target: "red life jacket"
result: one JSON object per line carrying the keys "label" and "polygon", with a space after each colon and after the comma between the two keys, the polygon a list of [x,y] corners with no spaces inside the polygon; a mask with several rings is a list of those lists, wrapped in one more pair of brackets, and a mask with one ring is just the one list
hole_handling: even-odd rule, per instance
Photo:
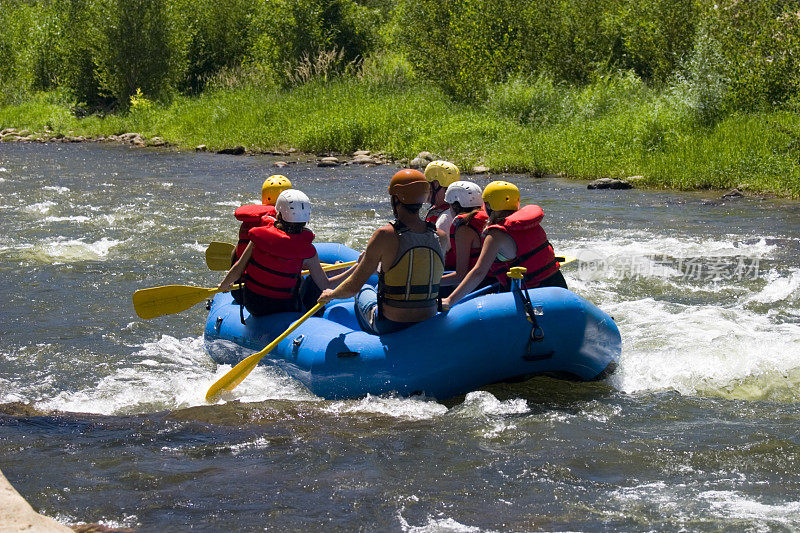
{"label": "red life jacket", "polygon": [[495,275],[503,286],[508,287],[508,279],[506,275],[510,268],[517,266],[525,267],[527,271],[523,280],[525,288],[533,288],[538,286],[540,282],[558,271],[560,266],[555,257],[553,248],[548,241],[545,231],[541,228],[540,223],[544,215],[541,207],[534,205],[529,205],[520,209],[506,218],[502,224],[491,225],[486,229],[497,229],[509,235],[515,242],[517,249],[517,257],[510,261],[495,261],[490,269],[490,274]]}
{"label": "red life jacket", "polygon": [[451,206],[447,203],[443,203],[436,206],[432,206],[428,211],[426,215],[426,222],[429,222],[435,224],[440,215],[449,209]]}
{"label": "red life jacket", "polygon": [[317,253],[313,245],[314,233],[306,228],[298,234],[288,234],[274,226],[274,219],[266,217],[264,225],[253,228],[249,231],[249,238],[254,244],[252,255],[245,269],[244,277],[247,288],[256,293],[266,297],[277,299],[288,299],[293,297],[299,280],[304,260],[312,257]]}
{"label": "red life jacket", "polygon": [[[458,228],[464,225],[468,213],[456,215],[450,229],[450,247],[445,256],[445,270],[455,270],[457,265],[457,257],[455,235]],[[489,215],[481,208],[473,217],[468,226],[474,230],[482,240],[482,234]],[[476,264],[481,251],[480,247],[470,249],[469,260],[469,270]]]}
{"label": "red life jacket", "polygon": [[275,217],[277,213],[274,206],[257,204],[250,204],[241,206],[235,210],[234,217],[242,222],[239,231],[239,240],[235,249],[235,255],[237,260],[243,253],[250,241],[248,233],[251,228],[262,225],[262,217],[266,215]]}

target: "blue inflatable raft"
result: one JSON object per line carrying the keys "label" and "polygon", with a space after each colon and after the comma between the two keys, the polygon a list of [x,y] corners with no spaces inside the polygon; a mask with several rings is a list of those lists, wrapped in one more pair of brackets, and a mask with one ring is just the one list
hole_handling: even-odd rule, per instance
{"label": "blue inflatable raft", "polygon": [[[420,394],[442,400],[472,391],[489,384],[543,374],[587,381],[601,379],[614,371],[621,352],[620,333],[612,318],[587,300],[563,288],[540,288],[527,291],[538,328],[534,339],[534,324],[529,320],[521,293],[511,292],[469,297],[450,310],[400,332],[379,336],[363,332],[356,321],[353,300],[334,301],[326,307],[323,316],[310,318],[279,344],[262,362],[276,365],[316,395],[326,399],[342,399],[393,393],[405,396]],[[268,344],[300,316],[296,313],[283,313],[251,318],[245,310],[245,324],[241,324],[240,309],[228,294],[219,294],[212,300],[204,334],[206,350],[217,363],[233,365]],[[324,243],[315,245],[323,262],[349,261],[358,258],[358,252],[342,245]]]}

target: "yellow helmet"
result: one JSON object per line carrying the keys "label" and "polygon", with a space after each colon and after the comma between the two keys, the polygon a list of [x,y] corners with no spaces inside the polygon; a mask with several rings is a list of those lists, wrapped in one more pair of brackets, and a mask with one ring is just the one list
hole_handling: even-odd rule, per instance
{"label": "yellow helmet", "polygon": [[493,181],[486,186],[482,194],[482,198],[487,205],[494,211],[516,210],[519,208],[520,196],[519,189],[512,183],[505,181]]}
{"label": "yellow helmet", "polygon": [[281,192],[292,188],[292,184],[288,178],[282,175],[272,175],[263,182],[261,192],[263,205],[275,205],[277,199]]}
{"label": "yellow helmet", "polygon": [[427,165],[424,172],[426,180],[429,182],[438,181],[440,186],[445,188],[454,182],[460,180],[460,173],[456,165],[450,162],[441,160],[436,160]]}

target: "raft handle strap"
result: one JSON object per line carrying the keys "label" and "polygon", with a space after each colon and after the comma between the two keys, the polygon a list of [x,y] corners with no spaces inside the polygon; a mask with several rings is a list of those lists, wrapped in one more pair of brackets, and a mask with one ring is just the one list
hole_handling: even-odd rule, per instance
{"label": "raft handle strap", "polygon": [[240,280],[241,286],[239,294],[240,294],[240,299],[239,303],[240,311],[240,320],[242,325],[246,325],[243,310],[244,312],[245,302],[246,284],[246,280],[242,277]]}
{"label": "raft handle strap", "polygon": [[529,340],[527,345],[526,352],[530,353],[530,347],[533,342],[540,342],[544,340],[544,333],[536,318],[534,310],[529,295],[528,291],[522,288],[522,280],[518,280],[513,284],[519,292],[519,294],[530,322],[532,323],[532,328]]}

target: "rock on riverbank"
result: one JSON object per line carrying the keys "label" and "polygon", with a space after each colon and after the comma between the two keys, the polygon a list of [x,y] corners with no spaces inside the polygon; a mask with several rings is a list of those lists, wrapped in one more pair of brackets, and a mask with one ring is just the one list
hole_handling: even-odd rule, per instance
{"label": "rock on riverbank", "polygon": [[63,525],[51,518],[38,514],[13,487],[0,471],[0,531],[9,532],[44,533],[74,533],[73,529]]}

